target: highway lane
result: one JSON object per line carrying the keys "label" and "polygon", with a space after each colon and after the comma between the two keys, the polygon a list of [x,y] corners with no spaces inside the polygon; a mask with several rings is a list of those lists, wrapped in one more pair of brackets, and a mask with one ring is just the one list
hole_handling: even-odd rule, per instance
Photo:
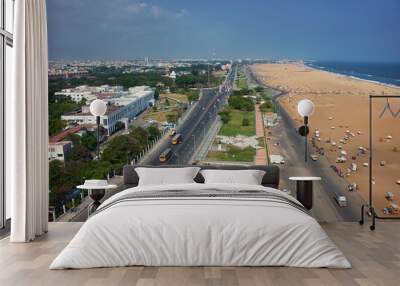
{"label": "highway lane", "polygon": [[[146,159],[142,164],[147,165],[159,165],[190,164],[192,158],[200,144],[207,134],[208,130],[218,115],[218,113],[223,107],[230,92],[233,85],[234,77],[233,68],[223,85],[223,88],[217,88],[203,89],[202,94],[199,100],[187,116],[182,124],[177,129],[177,133],[182,134],[182,142],[174,146],[169,138],[163,138],[161,144],[158,145],[155,150],[152,150]],[[171,148],[172,152],[171,158],[166,163],[160,163],[159,158],[160,153],[167,148]]]}

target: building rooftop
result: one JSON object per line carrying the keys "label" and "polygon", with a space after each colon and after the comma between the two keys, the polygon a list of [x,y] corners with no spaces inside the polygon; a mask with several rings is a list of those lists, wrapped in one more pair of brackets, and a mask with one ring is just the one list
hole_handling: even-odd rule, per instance
{"label": "building rooftop", "polygon": [[49,138],[49,142],[52,144],[59,142],[60,142],[70,135],[71,135],[79,131],[84,127],[80,126],[75,126],[77,127],[70,128],[59,133]]}
{"label": "building rooftop", "polygon": [[[66,114],[64,115],[73,116],[94,116],[90,113],[89,106],[84,106],[83,105],[82,110],[77,111]],[[105,115],[109,115],[121,108],[120,106],[113,105],[109,105],[107,106],[107,110],[105,114]],[[75,132],[77,132],[76,130]]]}
{"label": "building rooftop", "polygon": [[61,146],[69,144],[71,144],[71,141],[62,141],[58,142],[51,142],[50,141],[49,146],[57,146],[57,145]]}

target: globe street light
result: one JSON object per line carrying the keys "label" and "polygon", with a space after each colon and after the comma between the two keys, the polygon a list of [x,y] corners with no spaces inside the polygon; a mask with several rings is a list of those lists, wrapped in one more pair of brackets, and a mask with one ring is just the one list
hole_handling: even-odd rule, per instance
{"label": "globe street light", "polygon": [[302,99],[304,100],[299,101],[297,108],[298,112],[304,119],[304,126],[299,127],[299,134],[305,137],[305,162],[307,162],[307,136],[309,132],[308,123],[308,118],[313,114],[314,110],[314,104],[311,100],[307,99]]}
{"label": "globe street light", "polygon": [[93,116],[96,116],[97,132],[97,160],[101,159],[100,158],[100,148],[99,144],[100,138],[99,139],[100,135],[99,129],[100,127],[100,116],[102,116],[106,113],[107,109],[107,105],[103,100],[97,99],[90,104],[90,111]]}

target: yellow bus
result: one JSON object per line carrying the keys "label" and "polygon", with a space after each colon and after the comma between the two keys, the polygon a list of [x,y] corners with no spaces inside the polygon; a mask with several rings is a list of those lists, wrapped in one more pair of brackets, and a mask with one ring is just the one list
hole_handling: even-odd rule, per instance
{"label": "yellow bus", "polygon": [[172,150],[169,148],[166,149],[160,154],[159,159],[160,162],[163,163],[169,160],[172,155]]}
{"label": "yellow bus", "polygon": [[182,138],[181,134],[176,134],[172,139],[172,144],[175,145],[176,145],[182,142]]}

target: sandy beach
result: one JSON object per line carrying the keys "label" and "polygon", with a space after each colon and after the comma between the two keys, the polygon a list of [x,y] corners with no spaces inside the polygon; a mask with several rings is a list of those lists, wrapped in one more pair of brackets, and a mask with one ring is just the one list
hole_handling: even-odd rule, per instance
{"label": "sandy beach", "polygon": [[[299,100],[307,98],[315,102],[315,111],[310,120],[310,139],[314,136],[316,146],[324,148],[325,154],[331,163],[337,167],[345,176],[349,184],[356,183],[358,190],[367,201],[368,195],[368,167],[363,165],[368,162],[368,153],[362,154],[360,147],[368,149],[368,95],[372,94],[377,95],[400,95],[400,88],[391,87],[363,80],[360,80],[310,68],[301,64],[259,64],[251,66],[255,73],[269,86],[284,90],[287,94],[278,98],[280,102],[299,126],[303,122],[297,112],[297,104]],[[399,112],[395,119],[388,109],[380,118],[387,102],[385,99],[376,99],[373,106],[373,124],[374,136],[373,140],[374,150],[373,172],[374,182],[373,188],[374,196],[374,205],[382,216],[383,207],[388,207],[392,203],[400,205],[400,184],[396,183],[400,178],[400,99],[389,100],[391,110],[395,113]],[[347,160],[343,163],[337,163],[337,158],[345,154]],[[386,200],[385,195],[388,191],[394,194],[392,201]],[[350,171],[352,163],[357,165],[357,171]],[[315,136],[314,130],[319,130],[319,137]]]}

